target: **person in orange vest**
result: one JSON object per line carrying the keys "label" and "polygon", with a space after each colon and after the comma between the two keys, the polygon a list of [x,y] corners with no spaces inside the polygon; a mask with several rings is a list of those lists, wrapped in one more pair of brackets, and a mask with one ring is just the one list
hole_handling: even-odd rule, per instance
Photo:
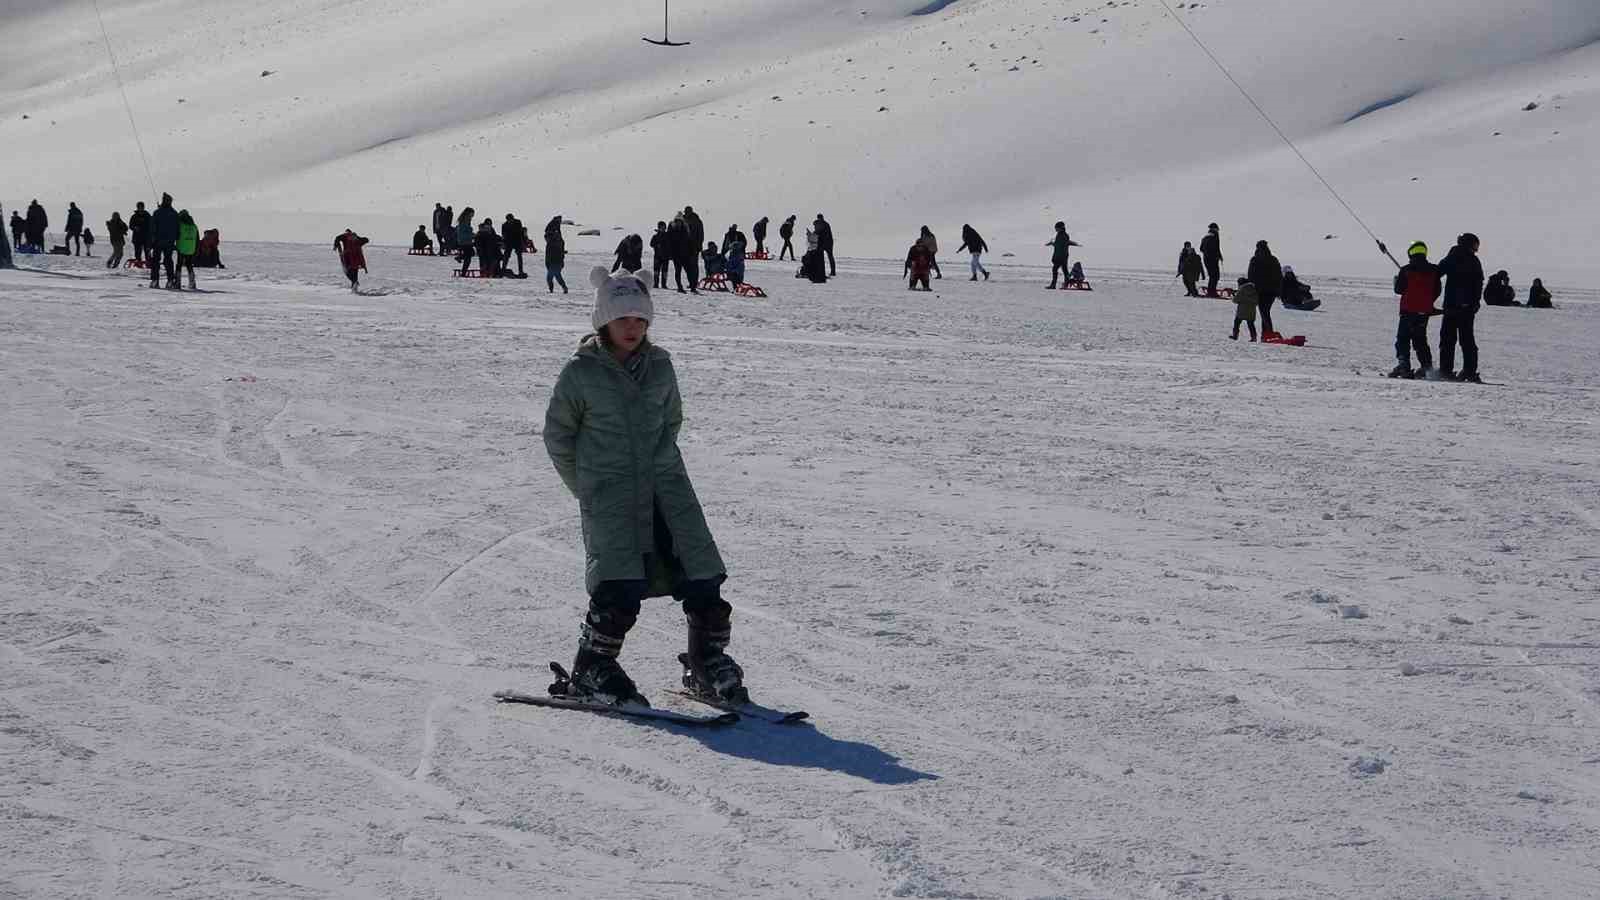
{"label": "person in orange vest", "polygon": [[[1392,378],[1425,378],[1433,364],[1427,334],[1429,317],[1440,313],[1433,305],[1442,295],[1443,282],[1439,268],[1427,260],[1428,248],[1423,241],[1415,241],[1408,249],[1408,264],[1401,268],[1394,281],[1394,291],[1399,297],[1399,321],[1395,344],[1398,365],[1388,374]],[[1410,354],[1414,348],[1419,366],[1414,370],[1411,366]]]}

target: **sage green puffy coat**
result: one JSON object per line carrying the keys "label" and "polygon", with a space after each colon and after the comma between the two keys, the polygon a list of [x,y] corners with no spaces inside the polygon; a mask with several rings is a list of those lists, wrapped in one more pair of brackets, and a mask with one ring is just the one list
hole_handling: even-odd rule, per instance
{"label": "sage green puffy coat", "polygon": [[[672,594],[674,577],[655,545],[654,512],[658,507],[671,535],[671,551],[681,564],[683,577],[696,580],[725,576],[725,568],[694,491],[676,441],[682,422],[682,404],[670,354],[645,340],[638,353],[643,354],[637,379],[591,334],[562,369],[547,409],[543,440],[557,472],[579,502],[586,555],[586,588],[592,593],[603,580],[650,579],[650,597]],[[651,554],[651,571],[645,571],[645,554]]]}

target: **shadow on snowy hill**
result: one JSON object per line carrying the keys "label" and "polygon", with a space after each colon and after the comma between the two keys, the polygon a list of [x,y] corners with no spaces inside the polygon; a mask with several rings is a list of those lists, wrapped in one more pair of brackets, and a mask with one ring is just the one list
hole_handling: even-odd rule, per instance
{"label": "shadow on snowy hill", "polygon": [[898,757],[870,744],[832,738],[808,723],[789,726],[767,725],[743,726],[725,729],[692,731],[686,732],[712,750],[728,755],[771,765],[832,771],[885,785],[898,785],[938,779],[937,775],[918,771],[902,765]]}

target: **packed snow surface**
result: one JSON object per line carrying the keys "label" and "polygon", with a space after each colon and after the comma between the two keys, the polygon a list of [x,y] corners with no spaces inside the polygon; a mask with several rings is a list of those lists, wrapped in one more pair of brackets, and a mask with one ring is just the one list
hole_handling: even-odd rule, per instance
{"label": "packed snow surface", "polygon": [[[1592,209],[1600,184],[1600,5],[1591,0],[1220,0],[1163,5],[1155,0],[681,0],[672,4],[672,36],[691,46],[660,49],[639,40],[662,35],[661,0],[478,0],[470,4],[375,0],[102,0],[108,43],[88,2],[11,0],[0,23],[0,154],[9,206],[38,196],[55,216],[75,199],[97,227],[113,209],[166,190],[227,238],[314,242],[345,225],[398,242],[439,202],[536,223],[556,214],[635,231],[688,204],[709,212],[708,227],[826,212],[847,254],[900,254],[921,223],[950,235],[972,222],[1000,253],[1037,254],[1059,218],[1098,264],[1152,268],[1217,220],[1245,248],[1261,237],[1308,268],[1378,274],[1384,266],[1370,239],[1191,41],[1174,17],[1189,25],[1384,241],[1448,243],[1470,229],[1519,268],[1574,287],[1600,280]],[[110,60],[115,56],[152,175],[147,177]]]}
{"label": "packed snow surface", "polygon": [[[344,291],[329,247],[224,244],[228,272],[201,272],[202,294],[156,292],[85,259],[24,259],[37,270],[0,273],[0,843],[0,895],[26,897],[571,897],[1574,898],[1600,895],[1600,611],[1600,423],[1596,417],[1600,296],[1558,291],[1558,310],[1487,309],[1477,318],[1487,386],[1389,380],[1395,303],[1384,282],[1316,280],[1322,311],[1277,313],[1281,331],[1308,335],[1306,348],[1228,342],[1231,305],[1183,298],[1171,275],[1091,271],[1095,292],[1044,292],[1042,269],[997,264],[993,282],[971,284],[952,258],[934,294],[911,294],[878,263],[853,260],[825,287],[793,280],[789,264],[751,264],[770,300],[658,294],[654,338],[674,353],[688,411],[681,445],[730,569],[736,652],[759,699],[812,712],[814,725],[784,728],[749,721],[713,733],[492,702],[495,689],[542,690],[547,659],[570,660],[583,603],[578,511],[544,456],[539,431],[551,381],[587,326],[591,293],[549,296],[537,282],[453,282],[443,262],[372,246],[365,294]],[[671,704],[683,619],[668,601],[650,602],[624,653],[632,674],[658,703]],[[566,270],[575,285],[596,258],[578,255]]]}

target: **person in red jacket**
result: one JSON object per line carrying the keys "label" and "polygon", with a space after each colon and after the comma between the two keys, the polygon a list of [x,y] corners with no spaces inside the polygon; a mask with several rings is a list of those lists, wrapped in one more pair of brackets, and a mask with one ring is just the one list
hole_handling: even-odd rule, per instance
{"label": "person in red jacket", "polygon": [[[1429,317],[1440,313],[1433,305],[1442,294],[1443,281],[1439,268],[1427,259],[1428,249],[1425,243],[1417,241],[1408,248],[1408,264],[1401,268],[1394,281],[1394,291],[1399,297],[1399,322],[1395,345],[1398,364],[1388,375],[1392,378],[1424,378],[1432,367],[1432,357],[1428,343],[1427,330]],[[1416,354],[1419,368],[1412,370],[1410,356],[1412,348]]]}
{"label": "person in red jacket", "polygon": [[909,290],[919,290],[918,284],[921,284],[920,291],[931,291],[929,276],[932,269],[934,256],[921,237],[911,245],[906,259],[904,272],[910,275]]}
{"label": "person in red jacket", "polygon": [[357,292],[359,273],[367,270],[362,247],[370,241],[347,228],[343,233],[335,238],[334,248],[338,253],[352,292]]}

